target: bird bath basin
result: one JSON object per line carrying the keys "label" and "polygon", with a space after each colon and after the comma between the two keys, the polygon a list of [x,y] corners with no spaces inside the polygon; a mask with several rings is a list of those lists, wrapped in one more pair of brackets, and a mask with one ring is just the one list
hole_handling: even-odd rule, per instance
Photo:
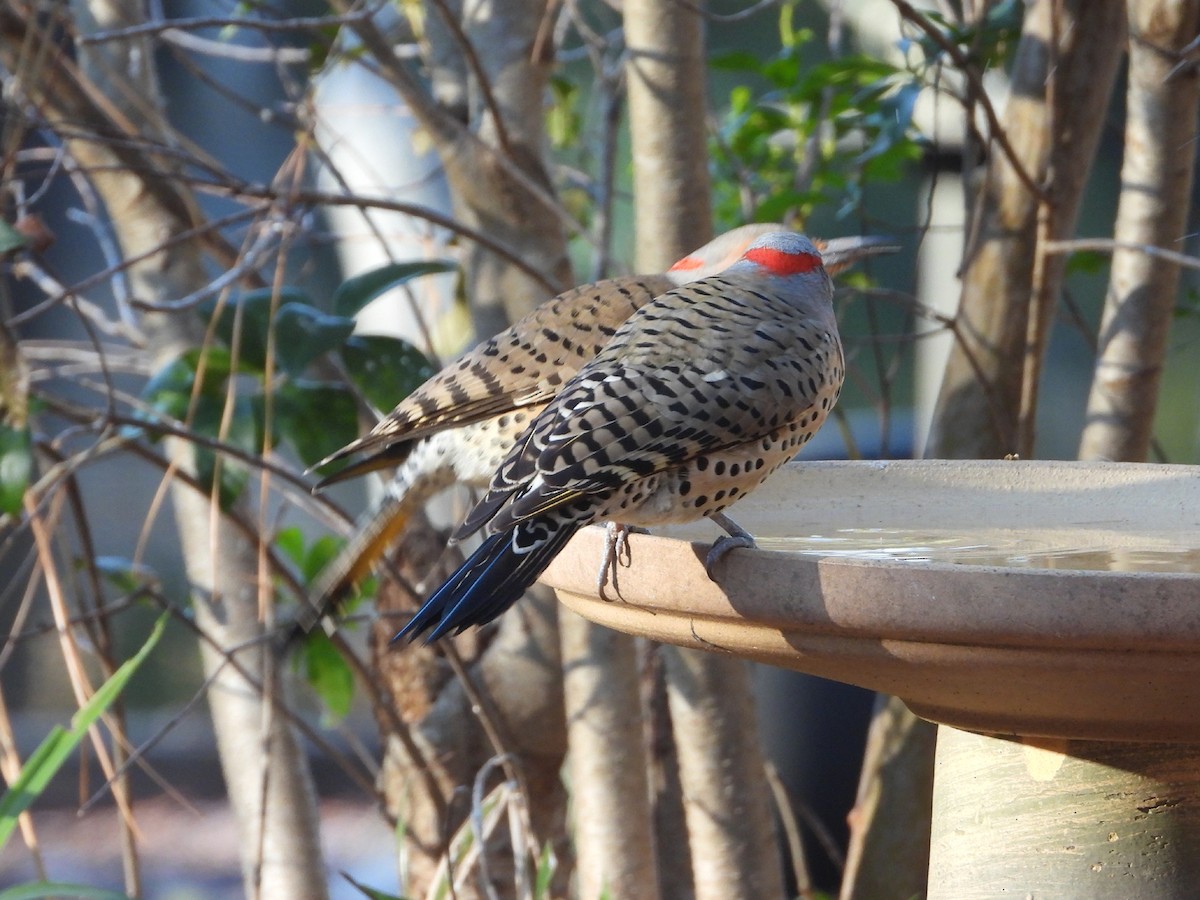
{"label": "bird bath basin", "polygon": [[730,511],[759,540],[760,550],[735,550],[717,565],[718,584],[708,580],[701,561],[718,530],[708,523],[630,538],[633,566],[619,569],[620,599],[600,600],[595,589],[604,532],[592,527],[579,534],[542,577],[568,606],[596,623],[675,644],[724,652],[897,695],[923,718],[979,732],[1097,740],[1200,741],[1200,473],[1191,467],[1063,462],[973,461],[897,461],[893,462],[804,462],[783,467],[760,491]]}

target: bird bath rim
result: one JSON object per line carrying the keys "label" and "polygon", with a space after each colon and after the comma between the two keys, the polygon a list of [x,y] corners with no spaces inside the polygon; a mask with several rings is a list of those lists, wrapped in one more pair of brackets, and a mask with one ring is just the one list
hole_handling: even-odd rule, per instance
{"label": "bird bath rim", "polygon": [[[583,530],[542,576],[568,607],[602,625],[672,643],[719,651],[899,695],[918,714],[935,721],[983,732],[1108,740],[1200,741],[1200,573],[1129,572],[1024,568],[944,562],[862,558],[771,550],[735,550],[717,565],[718,584],[706,577],[702,559],[716,530],[702,524],[672,537],[635,535],[630,540],[632,566],[618,570],[621,599],[604,602],[596,594],[596,574],[604,537],[598,527]],[[837,528],[921,526],[950,531],[1007,528],[1026,534],[1086,529],[1090,540],[1107,540],[1116,551],[1137,547],[1139,534],[1173,532],[1200,540],[1200,479],[1193,467],[1114,463],[934,460],[874,462],[800,462],[784,467],[760,491],[730,511],[753,534],[793,522],[797,531],[822,533]]]}

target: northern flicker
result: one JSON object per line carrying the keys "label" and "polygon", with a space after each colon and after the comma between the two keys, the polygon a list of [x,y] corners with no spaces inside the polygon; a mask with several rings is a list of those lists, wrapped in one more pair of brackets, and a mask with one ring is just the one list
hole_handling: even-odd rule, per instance
{"label": "northern flicker", "polygon": [[396,636],[414,638],[428,631],[428,640],[491,621],[516,601],[578,529],[592,522],[614,521],[629,527],[694,521],[706,515],[721,523],[724,509],[756,488],[819,429],[836,400],[844,377],[844,361],[832,303],[832,284],[815,243],[798,233],[776,232],[755,238],[740,259],[720,273],[668,291],[632,314],[595,358],[585,365],[532,421],[493,475],[488,492],[456,532],[459,539],[485,527],[486,539]]}
{"label": "northern flicker", "polygon": [[[507,330],[474,348],[414,391],[369,433],[319,463],[314,469],[353,454],[362,454],[364,458],[319,483],[317,488],[388,466],[399,466],[382,499],[356,525],[352,539],[322,571],[297,622],[306,631],[364,577],[404,527],[413,512],[435,494],[457,482],[484,489],[529,422],[576,372],[596,355],[626,319],[657,296],[679,285],[717,273],[739,258],[753,239],[783,226],[758,223],[734,229],[678,261],[667,274],[615,278],[576,288],[546,302]],[[885,239],[852,237],[816,242],[825,252],[827,269],[837,273],[865,256],[895,251],[897,246]]]}
{"label": "northern flicker", "polygon": [[363,473],[398,466],[382,498],[356,523],[353,536],[321,572],[297,621],[305,632],[363,579],[417,510],[434,495],[458,482],[483,489],[531,419],[573,374],[591,359],[634,311],[675,286],[718,272],[737,259],[754,238],[781,226],[752,224],[729,231],[675,263],[669,273],[619,277],[577,287],[545,302],[508,329],[476,346],[415,390],[367,434],[318,463],[314,469],[358,453],[363,458],[316,484],[316,491]]}

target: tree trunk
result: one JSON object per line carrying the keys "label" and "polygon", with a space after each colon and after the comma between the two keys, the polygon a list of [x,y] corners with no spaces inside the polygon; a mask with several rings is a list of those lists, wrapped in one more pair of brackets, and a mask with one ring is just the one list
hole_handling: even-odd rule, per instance
{"label": "tree trunk", "polygon": [[668,697],[677,750],[692,863],[695,897],[699,900],[723,898],[771,898],[784,896],[781,858],[772,823],[770,797],[747,663],[737,658],[666,646],[661,649],[666,657]]}
{"label": "tree trunk", "polygon": [[[955,325],[955,340],[938,400],[928,444],[931,456],[957,458],[998,458],[1010,453],[1031,454],[1033,435],[1032,420],[1042,353],[1062,281],[1064,259],[1044,253],[1044,242],[1073,235],[1080,200],[1096,149],[1125,37],[1124,3],[1119,0],[1038,0],[1028,7],[1012,78],[1012,92],[1003,124],[1017,164],[993,140],[976,218],[979,230],[968,239],[962,297]],[[1044,193],[1041,200],[1028,181]]]}
{"label": "tree trunk", "polygon": [[[1193,64],[1171,74],[1180,50],[1194,39],[1200,26],[1200,1],[1142,0],[1128,5],[1130,41],[1122,186],[1114,234],[1115,241],[1182,251],[1191,201],[1197,110],[1200,105],[1200,78]],[[1179,266],[1124,247],[1114,252],[1106,303],[1100,329],[1098,356],[1079,453],[1081,459],[1144,461],[1150,448],[1160,379],[1179,281]]]}
{"label": "tree trunk", "polygon": [[[530,53],[546,10],[543,0],[456,3],[429,0],[423,10],[427,59],[434,61],[434,94],[429,93],[392,51],[390,42],[371,19],[354,24],[356,34],[432,140],[444,167],[457,220],[492,236],[544,275],[541,283],[483,247],[464,247],[464,268],[477,336],[490,336],[549,297],[545,281],[562,290],[571,283],[561,217],[541,156],[544,144],[542,104],[550,60]],[[416,647],[398,653],[387,643],[395,629],[385,615],[394,608],[410,609],[421,600],[393,584],[381,590],[373,662],[425,759],[415,759],[395,734],[394,721],[382,719],[387,742],[383,780],[390,811],[407,822],[412,878],[406,888],[413,895],[423,895],[446,848],[446,840],[470,811],[470,803],[448,803],[456,789],[471,785],[477,774],[499,753],[510,753],[522,777],[536,840],[564,835],[565,797],[560,778],[565,744],[557,607],[549,593],[537,588],[500,621],[496,636],[467,635],[456,642],[466,667],[452,675],[446,661]],[[415,528],[393,554],[416,582],[436,583],[438,572],[429,570],[439,555],[429,532]],[[504,897],[515,891],[511,858],[500,841],[488,846],[489,884]],[[430,782],[419,774],[428,759],[442,798],[430,796]],[[560,843],[554,847],[563,873],[569,869],[569,848]],[[473,878],[458,897],[482,895],[484,888]]]}
{"label": "tree trunk", "polygon": [[849,820],[851,834],[843,881],[839,894],[840,900],[905,900],[926,895],[933,784],[933,762],[938,727],[913,715],[899,698],[878,695],[869,733],[858,792]]}
{"label": "tree trunk", "polygon": [[628,57],[626,73],[633,166],[634,212],[637,238],[636,269],[643,272],[665,272],[674,261],[713,238],[707,154],[701,151],[707,144],[706,62],[702,16],[689,6],[665,0],[626,0],[624,11],[625,35]]}
{"label": "tree trunk", "polygon": [[[697,898],[782,897],[782,871],[773,829],[753,697],[744,663],[734,658],[664,646],[669,704],[677,749],[695,892]],[[628,61],[626,66],[634,179],[638,270],[659,271],[712,237],[707,155],[696,150],[706,145],[705,60],[702,17],[695,7],[665,0],[626,0],[624,14]],[[663,895],[680,896],[687,887],[664,884]]]}
{"label": "tree trunk", "polygon": [[654,837],[649,806],[648,766],[644,749],[636,645],[630,637],[593,624],[570,612],[560,612],[564,670],[564,694],[567,711],[574,839],[578,863],[577,896],[582,900],[595,900],[607,896],[643,900],[656,900],[659,896]]}

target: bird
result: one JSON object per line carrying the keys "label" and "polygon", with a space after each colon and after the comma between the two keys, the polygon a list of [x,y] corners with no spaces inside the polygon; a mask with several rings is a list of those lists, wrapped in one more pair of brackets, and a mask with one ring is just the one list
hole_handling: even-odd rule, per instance
{"label": "bird", "polygon": [[616,277],[576,287],[546,301],[509,328],[476,346],[414,390],[367,434],[311,466],[310,472],[357,454],[363,458],[316,483],[314,491],[377,470],[398,466],[380,499],[355,524],[351,538],[318,575],[296,620],[300,631],[308,632],[364,578],[407,524],[413,512],[439,492],[459,482],[482,490],[530,420],[571,376],[590,360],[634,311],[671,288],[718,271],[735,261],[754,237],[781,227],[769,224],[749,224],[725,233],[677,261],[667,273]]}
{"label": "bird", "polygon": [[[669,289],[717,272],[734,262],[757,236],[781,230],[779,224],[752,224],[731,230],[677,261],[666,274],[618,277],[575,288],[544,303],[508,329],[475,347],[412,392],[368,433],[311,467],[315,470],[358,453],[363,458],[317,483],[317,491],[343,480],[388,467],[398,467],[378,502],[356,522],[351,538],[318,575],[296,620],[301,631],[307,632],[366,576],[419,508],[434,495],[457,482],[483,490],[526,426],[571,376],[598,353],[625,320],[638,309]],[[895,251],[899,247],[887,237],[850,237],[816,241],[825,253],[827,270],[839,272],[865,256]]]}
{"label": "bird", "polygon": [[424,636],[427,642],[491,621],[513,605],[581,526],[604,521],[643,527],[711,518],[731,532],[710,551],[708,570],[730,546],[750,546],[753,539],[730,522],[722,511],[757,487],[814,435],[837,401],[846,369],[832,302],[833,286],[817,245],[796,232],[770,232],[753,240],[738,260],[720,273],[669,290],[631,314],[605,346],[536,414],[493,473],[487,492],[453,535],[456,541],[483,530],[483,542],[396,634],[394,641]]}

